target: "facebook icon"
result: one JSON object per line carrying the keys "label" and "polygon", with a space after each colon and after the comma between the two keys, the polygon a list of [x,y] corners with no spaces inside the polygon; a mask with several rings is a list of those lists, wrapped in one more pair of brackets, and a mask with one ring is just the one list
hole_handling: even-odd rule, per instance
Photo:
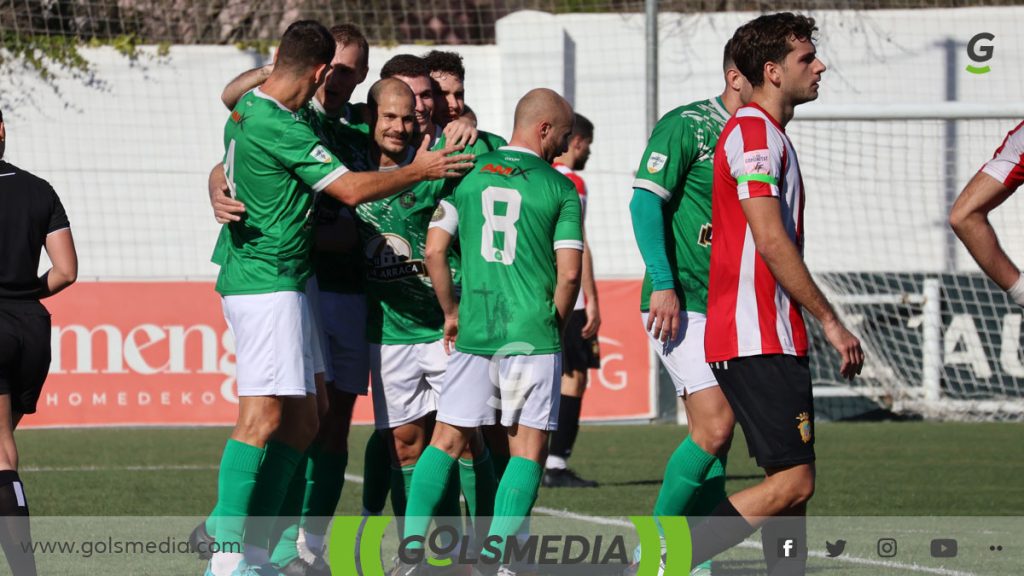
{"label": "facebook icon", "polygon": [[780,558],[793,558],[797,556],[797,540],[790,538],[780,538],[777,542],[777,556]]}

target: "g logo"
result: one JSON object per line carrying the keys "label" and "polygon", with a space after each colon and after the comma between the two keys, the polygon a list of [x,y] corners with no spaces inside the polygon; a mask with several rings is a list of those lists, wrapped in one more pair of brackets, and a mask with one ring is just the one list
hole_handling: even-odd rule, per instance
{"label": "g logo", "polygon": [[[991,42],[996,37],[992,34],[987,32],[977,33],[968,43],[967,48],[968,58],[974,62],[980,64],[988,61],[992,59],[994,51],[994,46],[987,44],[981,44],[982,41]],[[983,74],[988,73],[991,69],[988,65],[982,66],[969,65],[965,69],[972,74]]]}

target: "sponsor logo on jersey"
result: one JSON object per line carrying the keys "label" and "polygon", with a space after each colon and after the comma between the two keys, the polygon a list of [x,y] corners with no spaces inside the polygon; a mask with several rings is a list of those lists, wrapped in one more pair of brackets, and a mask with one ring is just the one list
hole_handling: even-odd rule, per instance
{"label": "sponsor logo on jersey", "polygon": [[332,163],[332,157],[330,153],[321,145],[317,145],[311,152],[311,156],[317,160],[323,163]]}
{"label": "sponsor logo on jersey", "polygon": [[436,208],[431,218],[431,222],[438,222],[443,221],[446,215],[446,211],[443,204],[439,204]]}
{"label": "sponsor logo on jersey", "polygon": [[751,174],[768,174],[770,165],[770,155],[767,149],[748,151],[744,153],[744,164],[746,173]]}
{"label": "sponsor logo on jersey", "polygon": [[811,442],[813,438],[813,431],[808,412],[802,412],[797,417],[797,428],[800,434],[802,442],[806,444]]}
{"label": "sponsor logo on jersey", "polygon": [[365,255],[370,264],[368,274],[371,279],[379,281],[396,281],[415,276],[423,276],[427,273],[423,260],[412,260],[412,245],[404,238],[396,234],[386,233],[372,237],[365,245]]}
{"label": "sponsor logo on jersey", "polygon": [[236,110],[233,110],[231,114],[231,120],[236,123],[240,123],[242,119],[242,115]]}
{"label": "sponsor logo on jersey", "polygon": [[400,196],[399,201],[400,205],[404,208],[408,209],[414,206],[416,200],[414,191],[407,191]]}
{"label": "sponsor logo on jersey", "polygon": [[501,175],[506,176],[512,175],[514,168],[490,163],[486,165],[481,169],[481,173],[492,173]]}
{"label": "sponsor logo on jersey", "polygon": [[647,170],[650,174],[654,174],[663,169],[667,162],[667,156],[663,154],[655,152],[652,152],[648,158],[646,166]]}

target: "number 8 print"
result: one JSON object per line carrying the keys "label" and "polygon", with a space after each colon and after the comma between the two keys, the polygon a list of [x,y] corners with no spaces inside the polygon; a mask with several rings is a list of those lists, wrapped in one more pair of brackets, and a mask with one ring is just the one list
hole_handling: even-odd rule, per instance
{"label": "number 8 print", "polygon": [[[512,265],[516,255],[517,232],[515,225],[520,216],[521,196],[518,190],[507,188],[490,186],[482,192],[482,202],[484,221],[481,243],[481,254],[486,261]],[[496,214],[496,208],[499,202],[505,206],[504,213],[500,215]],[[497,245],[497,233],[503,234],[503,239],[500,249]]]}

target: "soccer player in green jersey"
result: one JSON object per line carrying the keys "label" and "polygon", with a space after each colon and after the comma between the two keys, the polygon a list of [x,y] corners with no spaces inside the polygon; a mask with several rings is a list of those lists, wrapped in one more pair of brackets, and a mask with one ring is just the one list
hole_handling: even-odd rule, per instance
{"label": "soccer player in green jersey", "polygon": [[[548,432],[557,426],[560,376],[560,333],[573,306],[580,283],[583,249],[579,198],[572,183],[551,166],[551,161],[566,149],[574,115],[568,102],[549,89],[534,89],[521,99],[516,108],[511,145],[478,157],[476,167],[437,208],[428,236],[426,258],[431,280],[445,316],[444,343],[451,356],[438,404],[437,427],[414,472],[403,544],[409,550],[421,549],[429,522],[448,487],[456,461],[480,426],[496,423],[496,407],[500,407],[512,455],[498,488],[493,521],[481,555],[484,570],[497,571],[503,555],[505,539],[513,537],[534,503],[541,479]],[[463,274],[461,303],[455,299],[447,255],[453,239],[461,241]],[[403,567],[403,574],[418,574],[427,567],[422,564]]]}
{"label": "soccer player in green jersey", "polygon": [[[296,474],[281,512],[282,524],[274,529],[280,534],[271,559],[286,574],[300,574],[327,566],[322,557],[328,521],[334,513],[341,493],[348,459],[348,437],[355,400],[368,392],[368,352],[365,336],[366,311],[360,246],[356,246],[357,233],[353,210],[329,196],[321,195],[316,203],[313,262],[316,278],[311,278],[306,288],[323,354],[322,368],[315,374],[320,428],[298,469],[305,470],[304,478]],[[340,24],[329,29],[337,45],[328,75],[306,107],[309,123],[324,144],[351,170],[365,170],[367,143],[364,106],[353,106],[348,103],[354,88],[365,79],[368,69],[368,43],[359,29],[351,24]],[[230,110],[247,91],[263,83],[273,70],[273,64],[242,73],[225,88],[221,98]],[[239,221],[244,214],[244,204],[226,194],[226,185],[221,189],[211,189],[211,200],[218,222]],[[195,550],[207,551],[213,539],[215,515],[211,516],[189,536]]]}
{"label": "soccer player in green jersey", "polygon": [[[656,516],[707,515],[725,496],[725,464],[734,426],[734,415],[705,359],[704,345],[711,235],[711,202],[714,149],[726,120],[750,98],[751,88],[734,64],[727,43],[724,56],[725,89],[719,96],[677,107],[662,117],[654,128],[633,182],[634,194],[630,206],[635,237],[646,267],[641,296],[641,313],[652,347],[656,350],[685,405],[689,433],[670,458],[654,510]],[[710,572],[710,562],[700,570]]]}
{"label": "soccer player in green jersey", "polygon": [[[428,440],[428,434],[448,359],[441,344],[443,315],[426,276],[423,253],[430,218],[440,199],[450,194],[452,188],[443,182],[424,182],[388,199],[362,205],[358,209],[366,252],[368,271],[367,291],[370,304],[368,339],[371,343],[371,374],[376,427],[386,438],[392,461],[391,482],[393,505],[396,515],[403,515],[414,468]],[[423,129],[423,119],[428,117],[427,128],[438,135],[433,148],[443,147],[448,137],[433,125],[433,100],[423,92],[430,86],[429,70],[420,58],[400,54],[384,65],[382,75],[387,79],[404,83],[415,96],[417,128]],[[478,491],[488,514],[494,489],[493,468],[478,445],[478,458],[472,460],[467,452],[460,475],[471,511],[475,511]],[[377,110],[374,151],[382,171],[408,162],[414,150],[410,147],[388,165],[387,145],[398,143],[400,132],[387,129],[385,109]],[[458,485],[454,485],[446,500],[445,516],[459,515]],[[479,139],[469,149],[478,154],[488,151],[491,140]],[[367,447],[368,466],[372,447]]]}
{"label": "soccer player in green jersey", "polygon": [[[436,152],[423,151],[410,166],[389,174],[350,173],[333,154],[325,149],[301,112],[327,74],[335,49],[334,39],[324,27],[310,20],[293,23],[282,38],[272,73],[263,86],[247,93],[233,110],[225,127],[224,173],[230,191],[247,206],[244,219],[230,224],[217,249],[221,270],[216,283],[236,345],[239,417],[223,455],[219,477],[216,531],[221,550],[241,540],[244,517],[263,518],[277,515],[297,466],[317,429],[317,407],[312,375],[312,336],[308,305],[303,290],[310,273],[311,226],[308,220],[316,193],[326,193],[350,205],[381,198],[421,180],[449,177],[470,166],[466,155],[447,157],[456,147]],[[219,552],[211,559],[209,574],[277,574],[269,562],[270,524],[255,520],[245,523],[245,560],[237,553]]]}

